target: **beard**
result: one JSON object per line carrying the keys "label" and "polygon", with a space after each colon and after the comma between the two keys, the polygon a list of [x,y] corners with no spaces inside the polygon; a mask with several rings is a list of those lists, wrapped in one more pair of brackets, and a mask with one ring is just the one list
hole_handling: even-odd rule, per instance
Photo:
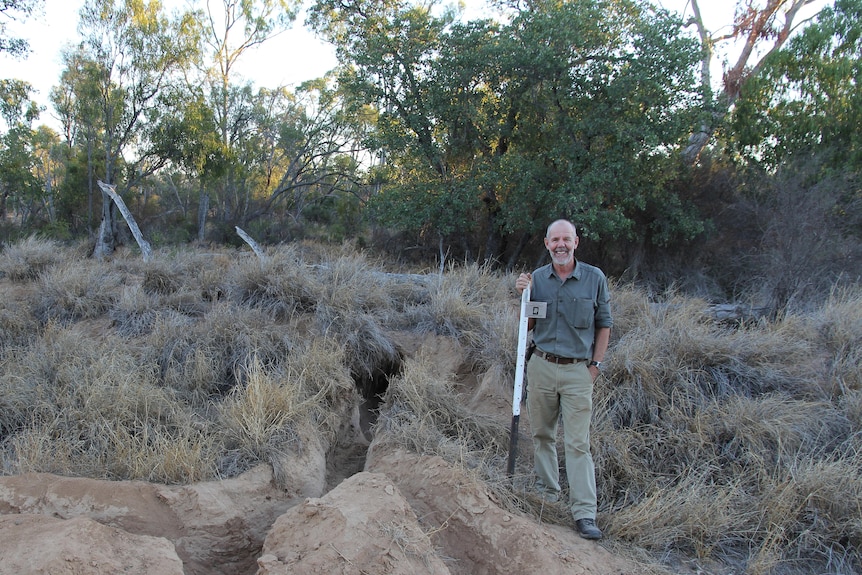
{"label": "beard", "polygon": [[573,259],[573,251],[567,251],[561,252],[556,252],[558,251],[551,252],[552,262],[557,265],[564,265],[570,263]]}

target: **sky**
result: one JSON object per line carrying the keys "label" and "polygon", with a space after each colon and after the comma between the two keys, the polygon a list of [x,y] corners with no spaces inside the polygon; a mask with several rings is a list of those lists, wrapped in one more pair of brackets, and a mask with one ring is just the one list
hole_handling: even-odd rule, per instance
{"label": "sky", "polygon": [[[61,51],[79,40],[77,30],[78,12],[85,0],[44,0],[44,14],[35,14],[22,25],[15,22],[6,23],[13,35],[26,38],[30,44],[31,51],[28,57],[22,60],[12,59],[4,53],[0,55],[0,78],[14,78],[28,81],[37,91],[33,98],[46,108],[38,122],[50,125],[58,123],[52,117],[48,98],[51,88],[58,82],[62,69]],[[243,56],[239,64],[239,73],[258,86],[272,87],[297,85],[307,80],[319,77],[337,64],[333,48],[304,28],[300,18],[290,29]],[[700,2],[705,22],[715,32],[732,21],[734,1],[729,0],[708,0]],[[658,0],[658,4],[678,12],[689,10],[688,0]],[[464,0],[468,17],[479,12],[484,4],[483,0]],[[186,0],[161,0],[168,9],[185,6]]]}
{"label": "sky", "polygon": [[[30,44],[30,53],[26,59],[18,60],[0,53],[0,78],[14,78],[28,81],[38,92],[33,99],[49,108],[40,117],[41,122],[51,124],[48,96],[52,87],[57,84],[63,68],[62,59],[62,49],[81,40],[77,31],[78,13],[85,0],[44,0],[44,14],[35,14],[22,25],[14,22],[7,24],[9,30],[16,36],[25,38]],[[318,39],[299,22],[295,22],[292,28],[244,55],[239,65],[239,73],[259,86],[274,87],[282,85],[294,85],[320,76],[337,65],[334,50],[326,43]],[[168,9],[185,7],[185,0],[162,0],[163,5]]]}

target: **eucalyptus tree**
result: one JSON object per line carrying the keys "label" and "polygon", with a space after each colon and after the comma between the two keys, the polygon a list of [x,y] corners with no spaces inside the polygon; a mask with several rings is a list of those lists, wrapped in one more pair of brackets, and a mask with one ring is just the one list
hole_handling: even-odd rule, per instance
{"label": "eucalyptus tree", "polygon": [[635,0],[536,1],[520,6],[508,22],[479,21],[460,24],[451,12],[436,13],[429,7],[396,0],[319,0],[312,11],[314,26],[336,44],[344,69],[340,82],[355,99],[375,105],[379,111],[376,134],[369,141],[386,162],[376,169],[385,182],[375,203],[384,222],[404,230],[417,230],[440,241],[462,242],[461,250],[485,259],[517,258],[527,239],[545,225],[548,218],[568,216],[579,221],[592,237],[648,236],[648,241],[666,242],[678,236],[698,233],[700,224],[682,198],[669,193],[663,183],[674,177],[677,167],[672,151],[680,149],[697,110],[693,71],[698,55],[696,42],[681,35],[681,22],[670,14]]}
{"label": "eucalyptus tree", "polygon": [[34,130],[31,125],[39,116],[42,108],[30,98],[32,87],[26,82],[19,80],[0,80],[0,116],[9,129],[0,136],[0,220],[6,220],[8,206],[12,206],[20,228],[25,233],[45,224],[54,225],[56,221],[55,199],[57,190],[57,184],[61,179],[64,156],[58,135],[50,128],[43,125]]}
{"label": "eucalyptus tree", "polygon": [[[801,26],[811,20],[814,15],[800,21],[799,16],[804,7],[814,4],[823,5],[823,0],[768,0],[761,2],[754,0],[736,0],[733,24],[728,31],[711,31],[701,12],[698,0],[690,0],[692,15],[686,24],[695,27],[701,48],[700,71],[700,90],[704,108],[697,131],[691,135],[689,143],[682,153],[687,162],[694,162],[732,109],[746,84],[758,75],[770,55],[776,53]],[[721,46],[737,46],[735,56],[726,56],[726,63],[723,67],[720,87],[717,93],[712,71]]]}
{"label": "eucalyptus tree", "polygon": [[9,34],[6,21],[19,19],[25,20],[31,17],[37,9],[44,4],[44,0],[2,0],[0,3],[0,53],[4,52],[13,56],[25,56],[29,51],[29,42],[24,38],[13,37]]}
{"label": "eucalyptus tree", "polygon": [[261,217],[278,209],[284,211],[294,223],[299,223],[306,209],[330,200],[341,201],[347,196],[354,196],[352,202],[357,203],[364,201],[362,181],[363,164],[368,160],[363,142],[368,124],[362,119],[367,109],[353,109],[346,104],[332,78],[325,77],[305,82],[293,92],[284,89],[262,90],[261,104],[266,103],[260,128],[266,154],[262,172],[265,176],[262,188],[267,192],[249,215],[249,219]]}
{"label": "eucalyptus tree", "polygon": [[[219,155],[223,167],[222,176],[216,188],[219,203],[218,211],[223,222],[242,218],[243,206],[247,206],[251,191],[246,185],[251,174],[240,173],[249,166],[231,160],[243,154],[239,148],[249,143],[244,140],[249,134],[251,118],[249,113],[254,95],[251,85],[243,82],[236,72],[237,63],[253,49],[289,28],[295,19],[300,5],[298,0],[209,0],[200,16],[204,23],[202,39],[205,46],[206,77],[205,88],[223,150]],[[199,224],[199,239],[203,239],[205,218],[209,208],[209,192],[204,188],[200,203]]]}
{"label": "eucalyptus tree", "polygon": [[596,0],[564,3],[536,2],[516,16],[507,32],[513,40],[512,58],[518,63],[507,85],[509,137],[518,154],[506,153],[500,166],[501,181],[508,182],[511,199],[504,206],[507,229],[525,232],[544,228],[540,225],[553,213],[578,221],[585,236],[634,240],[635,244],[666,245],[673,240],[692,237],[704,229],[693,207],[668,184],[680,174],[675,152],[680,148],[693,117],[699,113],[693,73],[697,52],[695,43],[680,33],[678,18],[645,2]]}
{"label": "eucalyptus tree", "polygon": [[[82,35],[82,57],[87,63],[81,68],[88,76],[82,84],[95,88],[97,116],[90,119],[100,132],[104,163],[104,182],[119,185],[117,190],[124,191],[137,180],[163,165],[164,159],[148,153],[148,142],[145,137],[148,127],[148,115],[156,108],[159,92],[176,79],[176,74],[189,64],[194,55],[197,41],[195,21],[188,14],[168,19],[158,0],[86,0],[80,14],[79,30]],[[118,225],[116,208],[108,196],[103,193],[101,223],[94,255],[102,256],[112,251],[117,241]],[[85,93],[77,94],[78,99],[93,96],[89,88]],[[124,166],[127,170],[121,183],[119,170]]]}
{"label": "eucalyptus tree", "polygon": [[39,116],[39,107],[30,97],[33,88],[30,84],[21,80],[1,79],[0,84],[0,117],[8,128],[0,137],[0,220],[5,221],[9,205],[13,204],[19,213],[24,213],[29,202],[27,198],[37,195],[38,182],[33,173],[34,158],[33,153],[34,133],[30,125]]}
{"label": "eucalyptus tree", "polygon": [[39,106],[31,97],[34,88],[27,81],[11,79],[0,79],[0,117],[5,123],[8,128],[23,125],[29,126],[38,116],[40,112]]}
{"label": "eucalyptus tree", "polygon": [[[67,168],[72,169],[77,160],[78,151],[84,149],[85,179],[75,178],[64,179],[65,195],[78,196],[82,191],[86,193],[86,228],[92,230],[94,218],[94,195],[97,191],[96,182],[97,169],[104,169],[103,162],[97,161],[96,152],[105,134],[101,111],[101,74],[98,62],[92,59],[84,45],[68,48],[62,53],[65,66],[61,74],[60,83],[52,88],[50,98],[57,116],[62,126],[62,135],[69,150]],[[79,203],[70,197],[67,206]]]}
{"label": "eucalyptus tree", "polygon": [[229,88],[236,79],[235,68],[239,61],[247,52],[286,30],[294,22],[300,3],[295,0],[223,0],[219,3],[214,0],[207,0],[207,11],[203,15],[205,22],[203,39],[208,48],[212,60],[208,69],[212,84],[219,87],[217,94],[217,122],[221,130],[222,138],[226,142],[230,111],[230,99]]}
{"label": "eucalyptus tree", "polygon": [[825,8],[806,29],[789,40],[784,47],[765,60],[760,74],[749,81],[741,93],[729,125],[728,146],[738,155],[771,171],[789,163],[800,163],[812,155],[822,156],[831,170],[857,172],[862,166],[862,134],[858,131],[862,123],[862,91],[858,88],[862,83],[862,0],[836,0],[833,6]]}
{"label": "eucalyptus tree", "polygon": [[725,139],[726,146],[751,183],[740,190],[743,206],[752,206],[758,250],[743,260],[752,262],[752,271],[741,275],[757,286],[758,294],[778,311],[799,302],[819,301],[823,293],[858,280],[862,271],[862,194],[860,184],[862,169],[862,90],[862,0],[838,0],[822,11],[814,21],[766,60],[759,75],[746,83],[733,110]]}
{"label": "eucalyptus tree", "polygon": [[161,105],[157,108],[161,114],[151,134],[152,149],[155,154],[170,161],[172,167],[163,175],[170,193],[164,195],[162,201],[167,212],[179,210],[184,221],[190,216],[189,211],[197,205],[196,229],[200,232],[204,230],[206,209],[202,204],[208,196],[207,190],[219,182],[225,170],[225,165],[228,160],[226,148],[222,144],[211,103],[201,86],[184,84],[174,86],[160,95]]}
{"label": "eucalyptus tree", "polygon": [[39,208],[44,211],[44,218],[53,231],[62,232],[63,224],[58,220],[57,203],[59,185],[63,178],[63,174],[66,157],[66,149],[60,139],[59,135],[50,127],[42,125],[35,130],[33,140],[34,166],[33,172],[39,183]]}
{"label": "eucalyptus tree", "polygon": [[[343,108],[337,89],[325,78],[306,82],[294,90],[282,87],[253,89],[250,85],[231,86],[233,118],[228,131],[230,146],[223,145],[211,101],[203,91],[184,88],[177,92],[164,93],[165,104],[160,108],[171,111],[160,118],[153,139],[154,150],[180,168],[188,181],[197,182],[201,197],[208,188],[218,190],[217,220],[225,225],[224,231],[233,237],[233,226],[228,230],[227,224],[244,225],[250,221],[276,218],[281,213],[298,222],[307,207],[335,197],[356,192],[362,148],[358,143],[362,136],[362,125],[349,110]],[[189,206],[172,179],[173,197],[162,199],[185,212]],[[203,222],[198,221],[198,230],[202,230]]]}
{"label": "eucalyptus tree", "polygon": [[[477,218],[481,218],[481,201],[476,193],[473,179],[482,172],[477,165],[483,158],[481,147],[485,146],[471,126],[469,111],[465,110],[465,122],[460,125],[470,137],[455,138],[449,131],[458,114],[456,102],[478,107],[485,93],[494,99],[493,86],[485,87],[484,65],[495,66],[498,58],[493,49],[494,25],[483,22],[470,29],[453,29],[456,14],[450,11],[436,15],[432,5],[413,4],[404,0],[339,1],[321,0],[312,8],[310,22],[334,44],[343,67],[339,79],[343,91],[356,105],[369,104],[377,109],[376,132],[366,140],[380,162],[372,171],[375,180],[384,184],[372,203],[384,222],[439,242],[442,252],[444,239],[457,230],[465,239],[477,228]],[[466,66],[462,59],[476,58]],[[463,51],[454,48],[460,41]]]}

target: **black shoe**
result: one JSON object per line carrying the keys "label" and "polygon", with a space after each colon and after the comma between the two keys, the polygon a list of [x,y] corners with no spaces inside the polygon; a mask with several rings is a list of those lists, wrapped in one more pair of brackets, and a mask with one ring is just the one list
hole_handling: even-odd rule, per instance
{"label": "black shoe", "polygon": [[583,518],[575,521],[576,529],[582,538],[592,540],[597,540],[602,538],[602,533],[597,526],[595,520],[591,518]]}

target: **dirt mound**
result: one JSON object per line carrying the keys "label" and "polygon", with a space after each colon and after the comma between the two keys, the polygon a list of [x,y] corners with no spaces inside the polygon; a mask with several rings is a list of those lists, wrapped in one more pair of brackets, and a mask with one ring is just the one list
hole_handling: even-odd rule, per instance
{"label": "dirt mound", "polygon": [[121,529],[106,526],[89,518],[77,517],[66,520],[41,515],[17,514],[0,516],[0,572],[5,574],[44,573],[54,575],[88,575],[126,573],[150,573],[164,575],[183,575],[183,563],[178,556],[172,543],[164,538],[131,534]]}
{"label": "dirt mound", "polygon": [[[137,481],[110,481],[62,477],[49,474],[31,474],[0,478],[0,517],[11,518],[39,515],[63,521],[85,518],[115,529],[111,531],[93,532],[83,539],[68,539],[61,528],[46,531],[40,540],[49,549],[55,544],[74,557],[86,557],[93,552],[92,562],[99,564],[100,546],[118,545],[117,554],[127,540],[114,537],[117,531],[140,537],[158,537],[170,542],[186,574],[228,574],[252,572],[264,538],[276,518],[302,500],[276,489],[270,467],[261,466],[236,478],[185,486],[167,486]],[[0,544],[0,573],[42,573],[37,569],[7,570],[7,559],[12,560],[17,552],[12,542],[26,536],[27,523],[6,522]],[[126,571],[106,569],[86,573],[172,573],[153,568]],[[147,547],[140,546],[140,553],[147,554]]]}
{"label": "dirt mound", "polygon": [[491,575],[499,573],[539,573],[546,575],[578,573],[596,575],[637,573],[634,565],[613,555],[599,545],[582,539],[570,528],[538,523],[532,519],[503,509],[485,484],[440,458],[423,456],[399,450],[383,454],[371,453],[367,469],[383,474],[392,480],[409,502],[436,546],[450,559],[449,572],[453,575]]}
{"label": "dirt mound", "polygon": [[309,575],[329,575],[339,573],[357,573],[405,575],[442,575],[450,573],[443,561],[436,553],[430,537],[424,531],[415,513],[401,493],[386,475],[363,472],[349,478],[322,498],[310,499],[279,517],[267,536],[259,563],[258,575],[284,575],[298,573]]}
{"label": "dirt mound", "polygon": [[276,489],[269,469],[263,466],[234,479],[181,487],[160,486],[141,482],[113,482],[38,474],[0,478],[0,574],[54,573],[101,574],[116,573],[167,574],[334,574],[338,573],[409,574],[582,573],[595,575],[637,573],[636,566],[612,555],[599,545],[582,540],[569,528],[542,524],[500,508],[484,484],[438,457],[426,457],[400,450],[372,454],[366,471],[348,478],[321,498],[298,498]]}

